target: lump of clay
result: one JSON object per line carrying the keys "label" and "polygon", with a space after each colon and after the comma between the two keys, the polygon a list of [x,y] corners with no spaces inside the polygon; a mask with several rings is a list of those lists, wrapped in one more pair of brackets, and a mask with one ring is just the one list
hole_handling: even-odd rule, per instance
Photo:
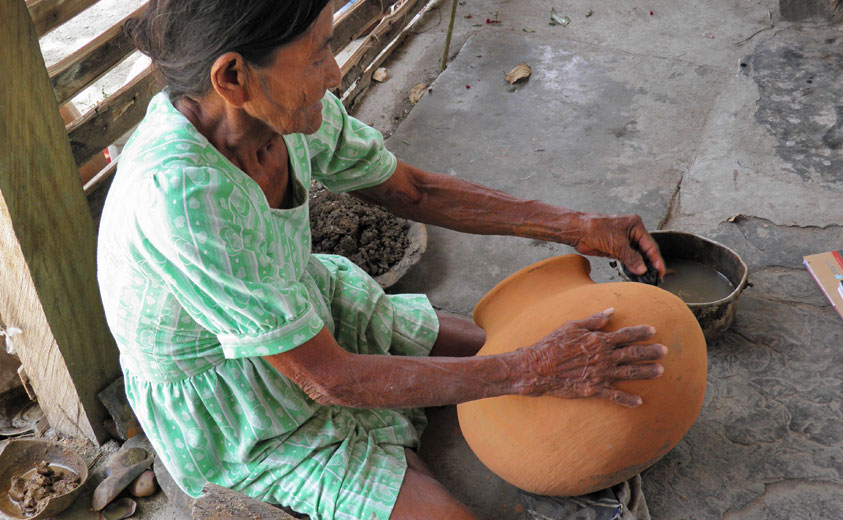
{"label": "lump of clay", "polygon": [[684,302],[675,296],[654,286],[636,283],[615,283],[595,284],[589,277],[589,261],[577,255],[566,255],[541,262],[517,272],[493,288],[478,304],[474,312],[475,321],[487,331],[487,342],[477,355],[493,355],[532,345],[567,321],[584,318],[613,306],[615,310],[606,331],[633,325],[651,325],[658,333],[648,342],[665,344],[670,353],[660,362],[666,371],[658,379],[620,382],[615,387],[642,397],[644,405],[628,409],[604,399],[563,399],[551,397],[532,398],[512,395],[474,401],[458,405],[460,426],[469,446],[487,467],[509,483],[532,493],[555,496],[579,495],[606,488],[628,479],[652,465],[676,445],[692,426],[701,409],[706,385],[707,363],[705,339],[697,321]]}
{"label": "lump of clay", "polygon": [[382,208],[367,204],[347,194],[336,194],[319,187],[314,187],[310,205],[310,216],[312,239],[312,248],[314,253],[338,254],[346,257],[372,276],[377,276],[386,272],[401,260],[409,244],[407,233],[408,225],[406,221],[395,216]]}
{"label": "lump of clay", "polygon": [[17,503],[22,513],[28,516],[32,516],[40,512],[44,509],[51,498],[64,495],[80,485],[80,477],[75,473],[51,465],[44,461],[40,461],[35,467],[24,476],[13,476],[8,496]]}

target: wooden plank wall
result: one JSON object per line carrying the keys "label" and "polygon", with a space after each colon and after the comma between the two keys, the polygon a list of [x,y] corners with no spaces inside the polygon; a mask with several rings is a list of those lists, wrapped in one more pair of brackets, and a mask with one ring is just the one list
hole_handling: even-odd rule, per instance
{"label": "wooden plank wall", "polygon": [[99,0],[27,0],[27,7],[29,11],[38,36],[42,36],[74,17],[85,9]]}
{"label": "wooden plank wall", "polygon": [[116,346],[107,328],[96,280],[94,231],[90,214],[39,46],[36,31],[23,0],[0,1],[0,19],[4,22],[0,35],[0,70],[4,70],[5,80],[0,96],[3,123],[0,127],[0,142],[5,147],[0,159],[0,258],[3,274],[0,278],[0,312],[6,325],[24,331],[14,338],[16,349],[50,424],[66,433],[100,442],[108,437],[102,426],[106,411],[97,402],[96,393],[120,374]]}

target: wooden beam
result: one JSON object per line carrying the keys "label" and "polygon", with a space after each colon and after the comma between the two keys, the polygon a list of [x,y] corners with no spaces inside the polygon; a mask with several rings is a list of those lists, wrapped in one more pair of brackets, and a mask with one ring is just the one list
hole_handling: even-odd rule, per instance
{"label": "wooden beam", "polygon": [[41,37],[72,18],[98,1],[99,0],[28,0],[27,6],[38,37]]}
{"label": "wooden beam", "polygon": [[84,46],[47,69],[48,70],[57,101],[61,105],[106,73],[119,63],[135,49],[134,44],[123,31],[126,21],[130,18],[137,15],[146,8],[146,4],[111,27]]}
{"label": "wooden beam", "polygon": [[0,4],[0,19],[4,22],[0,35],[0,68],[6,76],[0,94],[0,141],[5,147],[0,160],[0,312],[6,325],[23,331],[14,338],[17,352],[50,424],[63,433],[87,438],[96,443],[108,437],[102,425],[107,414],[95,395],[120,375],[118,352],[107,326],[96,280],[95,239],[90,215],[39,47],[35,30],[23,0],[2,0]]}
{"label": "wooden beam", "polygon": [[384,17],[375,29],[367,36],[365,40],[341,66],[343,76],[340,91],[345,92],[355,81],[359,79],[364,70],[368,68],[375,59],[408,24],[426,3],[421,0],[406,0],[392,13]]}
{"label": "wooden beam", "polygon": [[351,6],[341,13],[334,17],[333,28],[332,50],[336,54],[352,41],[363,35],[366,31],[377,24],[385,11],[385,0],[356,0]]}
{"label": "wooden beam", "polygon": [[68,126],[67,131],[75,161],[81,165],[125,134],[143,118],[150,100],[160,89],[151,66],[130,82]]}

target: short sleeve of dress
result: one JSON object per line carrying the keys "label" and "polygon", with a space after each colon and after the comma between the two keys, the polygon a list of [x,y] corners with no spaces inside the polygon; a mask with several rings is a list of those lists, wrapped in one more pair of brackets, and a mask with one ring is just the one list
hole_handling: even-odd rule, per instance
{"label": "short sleeve of dress", "polygon": [[149,259],[147,268],[155,270],[185,310],[200,324],[218,337],[226,358],[272,355],[290,350],[309,340],[323,328],[323,322],[312,306],[307,290],[298,280],[297,275],[304,267],[281,232],[258,188],[234,181],[224,172],[216,168],[171,166],[153,173],[142,185],[145,213],[136,217],[138,231],[142,237],[141,255]]}
{"label": "short sleeve of dress", "polygon": [[397,163],[395,156],[385,148],[382,134],[377,130],[348,115],[340,100],[331,93],[326,93],[322,100],[323,110],[323,123],[316,133],[305,136],[310,152],[312,176],[330,190],[337,192],[347,192],[372,186],[382,183],[394,173]]}

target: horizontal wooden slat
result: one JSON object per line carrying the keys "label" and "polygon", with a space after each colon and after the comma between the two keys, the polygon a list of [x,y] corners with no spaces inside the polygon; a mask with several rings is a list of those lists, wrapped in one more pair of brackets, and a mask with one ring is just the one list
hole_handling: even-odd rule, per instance
{"label": "horizontal wooden slat", "polygon": [[92,83],[98,78],[110,70],[135,49],[133,42],[124,34],[123,29],[126,21],[131,17],[135,16],[145,9],[144,5],[104,32],[84,46],[47,69],[48,70],[57,101],[61,105]]}
{"label": "horizontal wooden slat", "polygon": [[336,53],[343,49],[350,42],[364,34],[366,30],[373,26],[378,22],[385,11],[385,2],[388,0],[356,0],[347,10],[335,17],[334,24],[332,46],[332,50]]}
{"label": "horizontal wooden slat", "polygon": [[394,12],[384,17],[375,29],[367,35],[365,40],[341,66],[343,77],[340,89],[343,93],[360,77],[364,70],[368,68],[371,63],[389,44],[393,38],[401,32],[426,3],[421,0],[406,0]]}
{"label": "horizontal wooden slat", "polygon": [[160,88],[150,66],[136,78],[70,125],[67,130],[74,158],[78,164],[82,164],[95,154],[99,152],[133,127],[142,119],[149,101]]}
{"label": "horizontal wooden slat", "polygon": [[[362,72],[356,82],[350,82],[351,87],[343,92],[342,97],[342,101],[347,109],[351,109],[371,85],[373,74],[400,45],[410,32],[420,22],[411,16],[408,23],[401,30],[396,37],[392,39],[384,49]],[[439,0],[430,0],[426,6],[432,5]],[[424,8],[416,9],[417,12]],[[421,2],[418,4],[422,5],[425,3]]]}
{"label": "horizontal wooden slat", "polygon": [[72,18],[84,10],[97,2],[99,0],[28,0],[27,7],[39,38]]}
{"label": "horizontal wooden slat", "polygon": [[84,183],[83,190],[88,197],[90,197],[104,186],[109,186],[110,184],[109,178],[115,171],[120,158],[120,155],[116,158],[112,158],[111,162],[99,172],[86,182]]}
{"label": "horizontal wooden slat", "polygon": [[116,171],[119,158],[119,156],[110,163],[94,177],[84,185],[84,191],[86,195],[89,209],[95,225],[95,230],[98,230],[98,225],[108,191],[114,178],[113,176]]}

